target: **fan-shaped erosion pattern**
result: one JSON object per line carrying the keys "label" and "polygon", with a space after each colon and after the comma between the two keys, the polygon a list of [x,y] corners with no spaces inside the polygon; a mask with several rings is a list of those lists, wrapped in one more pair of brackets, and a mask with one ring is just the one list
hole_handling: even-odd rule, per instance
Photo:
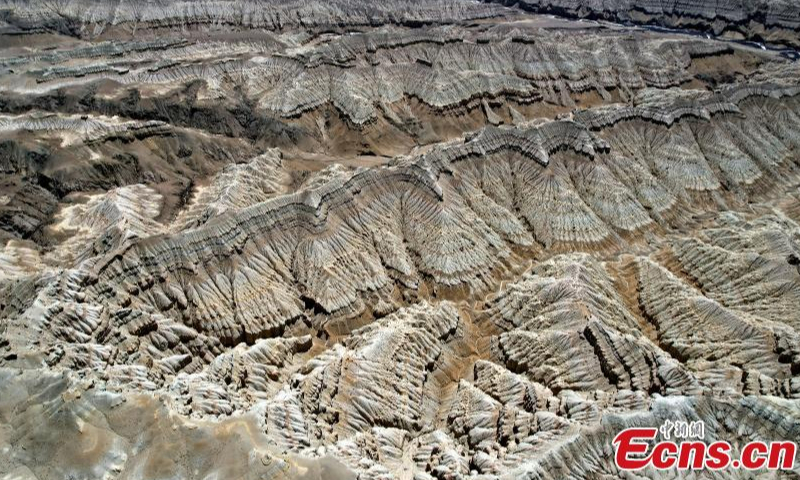
{"label": "fan-shaped erosion pattern", "polygon": [[[620,471],[611,440],[627,427],[657,427],[667,421],[705,422],[705,442],[798,441],[800,427],[800,68],[795,61],[800,14],[794,1],[585,2],[361,1],[0,1],[0,479],[507,479],[684,478],[678,470]],[[692,478],[796,478],[798,462],[792,471],[691,471]],[[646,28],[655,26],[714,31],[714,39],[678,30]],[[730,40],[739,37],[768,43],[764,47]]]}

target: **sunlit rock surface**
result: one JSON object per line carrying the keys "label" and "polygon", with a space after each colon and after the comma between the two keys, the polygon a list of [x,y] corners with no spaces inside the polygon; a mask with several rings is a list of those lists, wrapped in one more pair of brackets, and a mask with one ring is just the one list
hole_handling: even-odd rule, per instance
{"label": "sunlit rock surface", "polygon": [[[284,478],[289,479],[495,479],[680,478],[678,471],[619,471],[611,441],[626,426],[658,426],[666,420],[705,421],[707,441],[798,440],[800,432],[800,70],[786,46],[798,45],[798,8],[793,2],[523,2],[513,6],[457,0],[385,2],[119,2],[79,0],[0,3],[0,479]],[[691,473],[697,478],[794,478],[800,471],[769,474],[735,471]],[[643,24],[711,31],[719,37],[646,29]],[[770,48],[730,41],[739,37],[768,42]]]}

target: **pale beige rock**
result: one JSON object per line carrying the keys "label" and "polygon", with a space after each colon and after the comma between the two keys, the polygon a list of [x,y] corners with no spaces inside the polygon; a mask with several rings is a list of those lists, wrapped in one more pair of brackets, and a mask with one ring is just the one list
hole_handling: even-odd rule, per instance
{"label": "pale beige rock", "polygon": [[[0,2],[0,246],[0,478],[198,478],[442,480],[485,479],[679,478],[680,471],[621,472],[614,463],[613,437],[626,426],[659,426],[664,420],[703,420],[708,441],[794,440],[800,436],[800,157],[800,69],[782,53],[731,42],[606,23],[526,14],[534,0],[511,6],[457,0],[325,3],[286,1],[110,2],[103,0]],[[714,28],[780,40],[795,31],[789,5],[775,0],[753,6],[696,0],[674,5],[549,2],[557,12],[629,20]],[[743,469],[695,477],[750,478]]]}

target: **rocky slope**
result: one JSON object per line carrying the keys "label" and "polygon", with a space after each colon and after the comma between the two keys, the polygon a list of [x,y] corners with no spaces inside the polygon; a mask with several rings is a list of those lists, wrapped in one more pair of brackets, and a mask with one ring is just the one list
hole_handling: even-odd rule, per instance
{"label": "rocky slope", "polygon": [[[682,29],[687,28],[736,39],[743,39],[780,44],[797,47],[800,27],[800,5],[791,0],[722,0],[718,1],[702,0],[677,1],[673,0],[614,0],[610,1],[596,0],[585,1],[565,0],[522,0],[517,4],[525,10],[537,13],[549,13],[576,18],[602,19],[611,21]],[[511,5],[518,3],[504,0],[496,3]]]}
{"label": "rocky slope", "polygon": [[[794,440],[800,435],[800,68],[779,55],[731,43],[530,15],[518,9],[461,1],[373,6],[348,2],[298,5],[288,2],[119,3],[117,2],[4,3],[0,87],[0,478],[359,478],[368,479],[631,478],[615,466],[612,439],[623,427],[660,425],[666,420],[705,421],[707,441]],[[749,471],[695,472],[697,478],[748,478]],[[635,478],[676,478],[680,472],[646,468]]]}

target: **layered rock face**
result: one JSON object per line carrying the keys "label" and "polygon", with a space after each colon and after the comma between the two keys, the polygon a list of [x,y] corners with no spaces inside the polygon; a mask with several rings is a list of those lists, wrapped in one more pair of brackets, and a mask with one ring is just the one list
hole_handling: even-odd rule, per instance
{"label": "layered rock face", "polygon": [[[583,1],[567,0],[523,0],[518,4],[526,10],[538,13],[550,13],[578,18],[590,18],[646,25],[654,25],[675,28],[690,28],[732,38],[771,42],[798,47],[797,34],[800,27],[800,5],[790,0],[763,0],[759,1],[725,0],[718,1],[700,0],[679,1],[621,0],[606,1],[598,0]],[[516,3],[505,0],[497,3],[510,5]]]}
{"label": "layered rock face", "polygon": [[[189,478],[538,479],[635,478],[615,466],[612,439],[624,428],[703,420],[707,442],[797,441],[800,430],[800,68],[777,53],[719,40],[533,15],[521,8],[455,0],[429,3],[163,2],[7,2],[0,4],[0,170],[0,478]],[[702,18],[735,28],[749,16],[792,32],[792,5],[700,5],[659,6],[662,15]],[[793,478],[797,471],[692,471],[696,478]],[[646,468],[636,478],[678,478],[684,472]]]}

